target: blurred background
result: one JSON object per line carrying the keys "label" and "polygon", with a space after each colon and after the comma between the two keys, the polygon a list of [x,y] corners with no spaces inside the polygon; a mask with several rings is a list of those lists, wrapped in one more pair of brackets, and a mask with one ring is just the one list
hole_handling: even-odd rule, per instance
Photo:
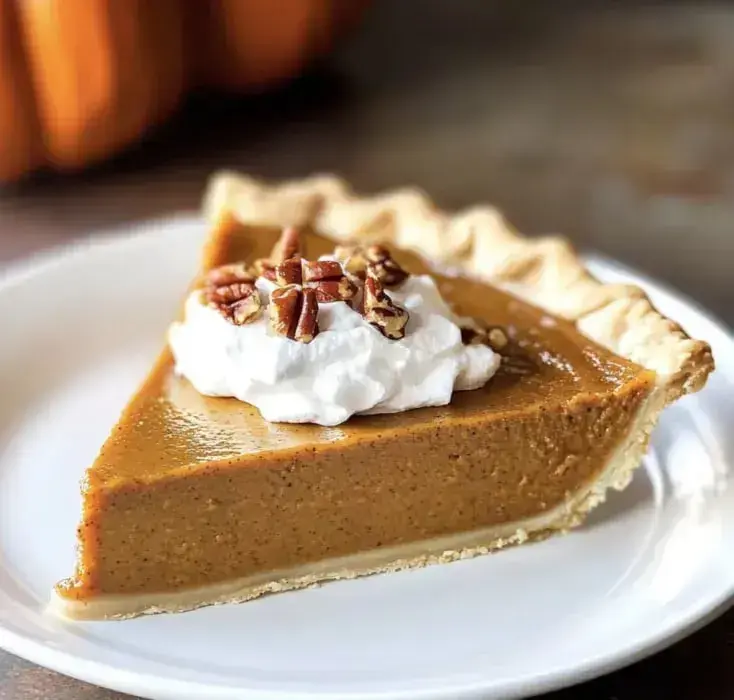
{"label": "blurred background", "polygon": [[109,0],[0,0],[0,178],[0,263],[102,228],[198,206],[206,179],[212,170],[226,166],[269,178],[291,178],[329,170],[344,176],[362,193],[416,183],[447,208],[459,208],[482,200],[496,203],[525,233],[567,233],[582,248],[594,249],[633,264],[687,292],[728,321],[734,321],[732,268],[734,257],[734,4],[727,2],[651,2],[599,0],[436,0],[349,2],[319,0],[190,2],[177,1],[114,3]]}
{"label": "blurred background", "polygon": [[[272,179],[302,177],[318,171],[336,172],[365,194],[415,183],[452,210],[486,200],[498,205],[518,228],[530,234],[564,233],[584,250],[596,250],[642,269],[685,292],[734,325],[734,1],[544,0],[222,0],[202,3],[195,0],[0,0],[0,265],[108,228],[198,207],[210,172],[225,167]],[[731,665],[732,613],[651,661],[553,698],[731,698],[734,687]],[[0,697],[117,698],[0,653]]]}

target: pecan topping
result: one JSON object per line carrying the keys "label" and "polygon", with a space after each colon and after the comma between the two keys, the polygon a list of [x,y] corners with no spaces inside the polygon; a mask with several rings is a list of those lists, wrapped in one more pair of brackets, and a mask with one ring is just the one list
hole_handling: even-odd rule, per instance
{"label": "pecan topping", "polygon": [[396,305],[385,291],[373,268],[368,267],[364,288],[363,313],[365,320],[374,326],[387,338],[396,340],[405,337],[405,327],[409,319],[409,313],[403,308]]}
{"label": "pecan topping", "polygon": [[274,332],[299,342],[308,343],[312,341],[319,332],[318,321],[318,304],[314,290],[308,288],[304,289],[297,285],[289,285],[275,290],[271,293],[270,306],[270,324]]}
{"label": "pecan topping", "polygon": [[471,319],[463,323],[461,329],[462,342],[467,345],[487,345],[494,351],[499,353],[508,346],[509,340],[505,331],[499,327],[485,327],[475,320]]}
{"label": "pecan topping", "polygon": [[247,271],[244,264],[238,263],[214,268],[207,273],[204,282],[203,295],[208,304],[216,309],[227,319],[236,325],[243,325],[253,321],[260,315],[262,308],[260,297],[254,283],[254,279]]}
{"label": "pecan topping", "polygon": [[505,329],[497,326],[485,326],[475,319],[462,319],[461,326],[462,341],[467,345],[487,345],[495,352],[502,355],[501,360],[501,370],[506,374],[523,376],[531,374],[536,370],[536,366],[532,359],[518,352],[517,344],[511,341]]}
{"label": "pecan topping", "polygon": [[365,255],[378,280],[385,286],[392,287],[400,285],[409,275],[392,257],[389,251],[381,245],[372,245],[365,249]]}
{"label": "pecan topping", "polygon": [[206,274],[204,282],[207,287],[219,287],[229,285],[236,282],[255,282],[254,278],[247,269],[245,263],[228,264],[209,270]]}
{"label": "pecan topping", "polygon": [[323,303],[352,300],[357,295],[357,286],[345,275],[340,263],[335,261],[323,260],[312,262],[304,261],[302,268],[302,278],[306,287],[314,290],[318,302]]}
{"label": "pecan topping", "polygon": [[316,294],[317,302],[324,303],[339,301],[349,301],[357,295],[357,287],[344,273],[340,263],[328,260],[310,261],[293,258],[282,263],[275,267],[275,282],[281,287],[289,285],[302,285],[306,288],[313,289]]}
{"label": "pecan topping", "polygon": [[291,258],[281,263],[275,267],[275,283],[282,287],[289,285],[301,285],[303,280],[302,266],[302,262],[300,258]]}
{"label": "pecan topping", "polygon": [[300,231],[295,227],[285,227],[278,241],[273,248],[271,252],[270,259],[276,264],[292,258],[301,258],[303,255],[301,244]]}
{"label": "pecan topping", "polygon": [[280,264],[293,258],[300,259],[303,254],[299,230],[295,227],[285,227],[279,239],[274,246],[272,250],[269,258],[263,258],[257,259],[253,264],[252,269],[254,276],[261,276],[271,281],[276,281],[276,275],[275,268]]}
{"label": "pecan topping", "polygon": [[217,287],[210,287],[205,290],[205,294],[208,301],[216,306],[232,304],[254,293],[255,289],[254,283],[250,282],[235,282],[231,284]]}
{"label": "pecan topping", "polygon": [[263,258],[255,260],[251,269],[251,274],[255,277],[262,277],[271,281],[275,281],[275,265],[268,259]]}
{"label": "pecan topping", "polygon": [[335,256],[344,266],[345,271],[349,274],[363,280],[367,277],[367,268],[372,267],[378,280],[386,287],[394,287],[400,285],[410,275],[394,259],[389,251],[383,246],[375,244],[363,248],[359,247],[340,246],[335,249]]}
{"label": "pecan topping", "polygon": [[344,269],[347,274],[362,280],[366,277],[366,270],[368,263],[364,253],[364,248],[357,246],[337,246],[334,251],[334,257],[342,264]]}
{"label": "pecan topping", "polygon": [[227,318],[231,313],[231,319],[235,325],[244,325],[257,319],[260,315],[262,311],[262,305],[257,289],[229,305],[228,309]]}
{"label": "pecan topping", "polygon": [[504,330],[498,327],[493,327],[488,330],[487,336],[489,345],[494,351],[498,353],[507,347],[509,340]]}

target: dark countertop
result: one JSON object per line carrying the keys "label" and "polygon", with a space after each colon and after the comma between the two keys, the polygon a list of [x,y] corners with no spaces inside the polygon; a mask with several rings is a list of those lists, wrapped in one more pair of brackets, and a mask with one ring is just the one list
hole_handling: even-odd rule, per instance
{"label": "dark countertop", "polygon": [[[542,1],[420,0],[377,5],[351,44],[319,71],[272,98],[221,101],[197,96],[180,116],[129,154],[85,174],[68,178],[44,177],[0,193],[0,262],[11,260],[97,229],[198,206],[208,173],[224,166],[275,179],[304,176],[316,171],[336,171],[364,193],[416,183],[446,208],[459,208],[481,200],[496,203],[520,229],[532,233],[563,232],[583,248],[596,249],[666,280],[734,325],[734,20],[734,4],[723,2]],[[717,700],[734,698],[734,610],[675,646],[627,669],[549,697],[555,700],[646,700],[652,697]],[[0,699],[109,700],[123,696],[65,678],[0,652]]]}

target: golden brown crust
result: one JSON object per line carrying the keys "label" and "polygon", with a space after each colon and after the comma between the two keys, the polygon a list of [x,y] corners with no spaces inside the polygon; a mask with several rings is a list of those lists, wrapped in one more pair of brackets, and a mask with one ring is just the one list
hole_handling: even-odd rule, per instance
{"label": "golden brown crust", "polygon": [[634,286],[602,283],[592,276],[568,241],[558,237],[528,239],[517,233],[494,207],[480,206],[452,215],[439,211],[419,189],[405,189],[369,198],[357,197],[338,177],[322,176],[270,186],[245,176],[224,172],[213,177],[205,202],[205,214],[211,222],[230,214],[243,222],[274,225],[310,225],[337,241],[380,241],[415,252],[441,266],[456,268],[507,290],[553,314],[573,320],[583,334],[621,356],[655,372],[667,403],[686,393],[699,390],[715,366],[709,345],[690,338],[681,328],[658,312],[641,289]]}

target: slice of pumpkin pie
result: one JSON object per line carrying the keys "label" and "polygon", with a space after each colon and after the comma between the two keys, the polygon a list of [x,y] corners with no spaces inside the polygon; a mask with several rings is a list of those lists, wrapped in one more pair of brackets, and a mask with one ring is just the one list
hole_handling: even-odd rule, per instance
{"label": "slice of pumpkin pie", "polygon": [[714,365],[708,344],[690,339],[677,325],[659,314],[639,288],[601,284],[589,274],[567,242],[557,238],[525,240],[488,207],[450,216],[434,208],[422,194],[409,190],[369,199],[357,198],[338,180],[325,176],[275,187],[226,173],[214,179],[205,204],[212,231],[203,253],[202,270],[169,334],[169,343],[124,412],[83,481],[83,508],[75,573],[55,587],[54,607],[75,619],[119,618],[154,612],[178,612],[214,603],[235,602],[327,581],[453,561],[570,529],[603,499],[608,488],[623,489],[644,455],[651,430],[666,404],[701,388]]}

